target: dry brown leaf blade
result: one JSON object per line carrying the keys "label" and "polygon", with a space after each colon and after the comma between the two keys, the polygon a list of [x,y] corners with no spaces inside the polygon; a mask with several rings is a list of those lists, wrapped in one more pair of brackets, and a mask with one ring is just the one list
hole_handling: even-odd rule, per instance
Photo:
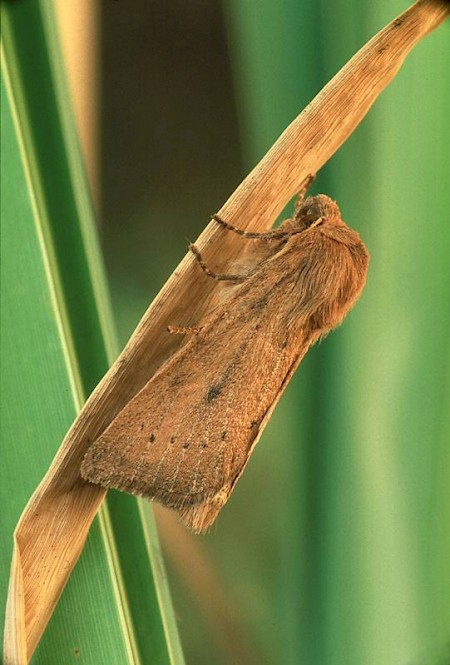
{"label": "dry brown leaf blade", "polygon": [[[89,398],[66,436],[45,477],[32,496],[22,515],[16,528],[5,624],[4,661],[6,665],[21,665],[29,660],[43,632],[61,592],[81,552],[91,523],[105,495],[104,489],[86,483],[80,478],[79,468],[87,448],[98,437],[132,397],[139,391],[157,369],[183,343],[179,336],[166,334],[167,324],[193,324],[202,317],[215,297],[215,284],[204,281],[197,283],[195,260],[188,254],[176,269],[143,317],[122,353]],[[442,0],[419,0],[374,37],[347,63],[285,131],[266,155],[220,209],[219,214],[229,223],[244,229],[266,230],[309,174],[317,172],[351,134],[381,92],[394,77],[408,53],[418,41],[435,28],[449,15],[449,3]],[[240,255],[242,246],[232,234],[223,234],[217,224],[208,225],[196,243],[203,252],[207,246],[211,260],[226,263]]]}

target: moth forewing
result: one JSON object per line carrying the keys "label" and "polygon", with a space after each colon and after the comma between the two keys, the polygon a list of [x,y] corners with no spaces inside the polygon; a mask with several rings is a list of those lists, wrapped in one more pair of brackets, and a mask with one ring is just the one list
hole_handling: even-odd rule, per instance
{"label": "moth forewing", "polygon": [[[342,222],[336,204],[321,194],[307,199],[292,218],[279,226],[279,237],[252,242],[273,242],[273,253],[243,277],[228,275],[221,278],[240,279],[242,283],[234,288],[227,299],[196,325],[185,345],[168,360],[116,417],[105,431],[88,450],[81,469],[83,476],[92,482],[154,499],[177,511],[189,528],[199,532],[209,527],[232,491],[275,405],[300,361],[312,343],[341,321],[362,291],[369,257],[359,236]],[[220,277],[206,266],[197,251],[201,268],[211,276]]]}

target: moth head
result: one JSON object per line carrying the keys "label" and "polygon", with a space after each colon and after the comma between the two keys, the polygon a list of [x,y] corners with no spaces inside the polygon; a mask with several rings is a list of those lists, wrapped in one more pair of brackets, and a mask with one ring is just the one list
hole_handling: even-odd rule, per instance
{"label": "moth head", "polygon": [[310,196],[306,198],[295,212],[294,216],[295,220],[303,230],[312,226],[327,223],[342,224],[338,205],[326,195],[321,194],[314,196]]}

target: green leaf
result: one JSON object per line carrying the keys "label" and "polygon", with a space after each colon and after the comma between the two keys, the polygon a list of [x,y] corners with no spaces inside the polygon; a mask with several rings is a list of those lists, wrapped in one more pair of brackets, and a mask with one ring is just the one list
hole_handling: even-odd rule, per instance
{"label": "green leaf", "polygon": [[[114,345],[103,271],[89,199],[61,63],[53,16],[48,2],[13,3],[3,6],[2,99],[2,328],[2,517],[1,589],[7,589],[14,527],[30,495],[42,478],[84,398],[106,371]],[[184,663],[152,516],[143,516],[135,500],[122,495],[102,509],[90,532],[82,554],[31,662],[47,665],[74,662],[115,664],[132,663]],[[1,607],[4,618],[4,595]]]}

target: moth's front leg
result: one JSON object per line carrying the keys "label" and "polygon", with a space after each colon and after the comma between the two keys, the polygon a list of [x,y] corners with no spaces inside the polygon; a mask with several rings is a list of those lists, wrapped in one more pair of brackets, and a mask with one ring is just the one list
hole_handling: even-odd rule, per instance
{"label": "moth's front leg", "polygon": [[257,267],[246,273],[240,275],[234,274],[216,273],[207,267],[204,261],[198,248],[194,244],[190,244],[189,247],[190,250],[194,255],[199,265],[205,274],[214,279],[218,281],[231,281],[237,283],[243,282],[250,276],[254,273]]}

